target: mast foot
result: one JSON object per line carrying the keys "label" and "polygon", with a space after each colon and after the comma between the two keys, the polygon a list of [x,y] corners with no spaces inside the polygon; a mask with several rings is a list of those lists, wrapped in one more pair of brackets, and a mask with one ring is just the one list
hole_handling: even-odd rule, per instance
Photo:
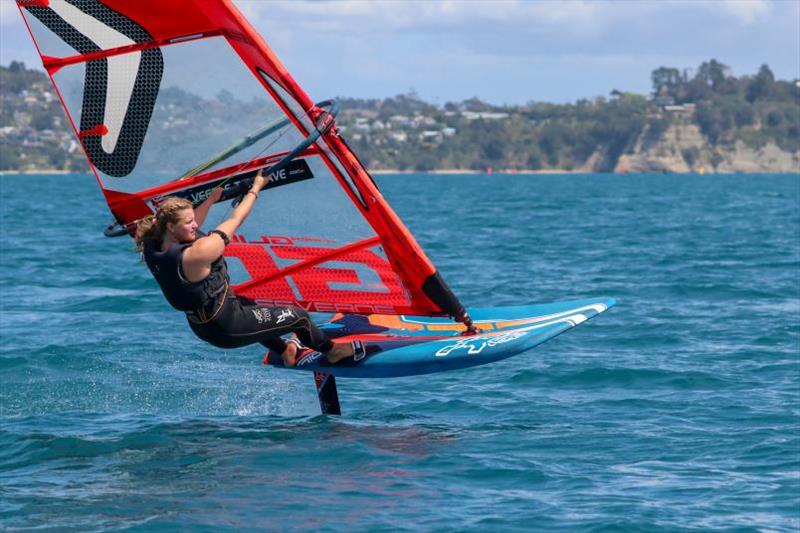
{"label": "mast foot", "polygon": [[466,329],[459,335],[464,336],[470,336],[479,334],[481,331],[474,323],[468,313],[466,311],[460,316],[456,319],[461,322],[465,325]]}

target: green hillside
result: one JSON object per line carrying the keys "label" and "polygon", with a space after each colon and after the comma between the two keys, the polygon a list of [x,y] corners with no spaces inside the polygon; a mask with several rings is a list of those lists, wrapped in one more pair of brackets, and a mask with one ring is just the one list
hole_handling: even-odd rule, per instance
{"label": "green hillside", "polygon": [[[461,169],[574,170],[613,171],[623,156],[660,143],[665,132],[674,124],[697,125],[711,153],[710,162],[721,161],[725,151],[741,145],[757,150],[771,143],[790,155],[800,152],[800,88],[797,81],[776,80],[766,64],[754,75],[733,76],[727,67],[713,59],[690,71],[664,66],[652,71],[653,94],[643,95],[615,91],[607,97],[580,100],[570,104],[531,103],[514,106],[494,106],[476,98],[435,107],[412,94],[372,100],[340,98],[342,110],[338,122],[344,136],[369,168],[407,170]],[[13,61],[9,67],[0,67],[0,170],[89,170],[47,75]],[[160,97],[191,127],[192,135],[202,136],[203,128],[227,117],[215,116],[219,107],[171,89]],[[247,105],[228,93],[217,96],[228,105],[247,113]],[[681,156],[690,168],[700,156],[696,148],[683,148]]]}

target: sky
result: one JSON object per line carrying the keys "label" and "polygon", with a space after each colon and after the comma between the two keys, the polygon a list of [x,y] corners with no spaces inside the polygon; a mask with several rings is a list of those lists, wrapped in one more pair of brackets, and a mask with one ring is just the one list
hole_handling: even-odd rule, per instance
{"label": "sky", "polygon": [[[494,104],[520,104],[532,101],[562,103],[608,95],[613,89],[645,94],[651,91],[650,73],[658,67],[695,68],[712,57],[729,66],[735,76],[755,74],[761,64],[768,64],[778,79],[800,79],[800,0],[562,0],[401,0],[379,1],[357,0],[234,0],[236,5],[263,36],[295,78],[316,101],[338,96],[382,98],[415,91],[421,98],[436,104],[476,97]],[[13,0],[0,0],[0,64],[8,65],[13,59],[41,69],[41,64]]]}

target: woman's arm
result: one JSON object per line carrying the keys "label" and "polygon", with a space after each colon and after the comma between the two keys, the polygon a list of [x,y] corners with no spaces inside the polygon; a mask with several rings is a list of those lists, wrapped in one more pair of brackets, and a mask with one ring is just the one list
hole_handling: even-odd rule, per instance
{"label": "woman's arm", "polygon": [[[185,273],[191,280],[202,279],[208,275],[211,263],[217,259],[224,252],[225,244],[221,236],[215,233],[210,234],[195,241],[192,246],[185,250],[183,257],[183,264]],[[232,236],[251,212],[258,194],[266,183],[262,168],[256,176],[252,187],[232,213],[230,217],[215,228],[225,233],[228,237]],[[194,218],[200,223],[199,215],[196,209]],[[202,208],[209,200],[197,208]]]}
{"label": "woman's arm", "polygon": [[203,203],[194,209],[195,216],[195,220],[199,226],[202,226],[205,221],[210,209],[220,198],[223,192],[223,188],[219,187],[215,187]]}
{"label": "woman's arm", "polygon": [[[244,196],[242,200],[234,210],[229,218],[220,224],[215,229],[220,230],[230,237],[239,227],[244,221],[250,213],[261,190],[266,184],[266,180],[263,176],[263,169],[261,169],[256,176],[252,187]],[[222,242],[221,237],[217,236],[220,242]]]}

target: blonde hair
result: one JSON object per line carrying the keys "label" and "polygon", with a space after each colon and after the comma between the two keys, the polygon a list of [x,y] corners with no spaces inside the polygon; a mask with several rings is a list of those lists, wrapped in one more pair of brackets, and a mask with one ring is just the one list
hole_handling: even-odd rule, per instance
{"label": "blonde hair", "polygon": [[145,218],[139,221],[137,225],[135,238],[137,249],[142,253],[145,241],[162,241],[166,232],[168,223],[175,223],[180,221],[180,212],[194,207],[190,201],[177,197],[169,197],[160,203],[154,215]]}

